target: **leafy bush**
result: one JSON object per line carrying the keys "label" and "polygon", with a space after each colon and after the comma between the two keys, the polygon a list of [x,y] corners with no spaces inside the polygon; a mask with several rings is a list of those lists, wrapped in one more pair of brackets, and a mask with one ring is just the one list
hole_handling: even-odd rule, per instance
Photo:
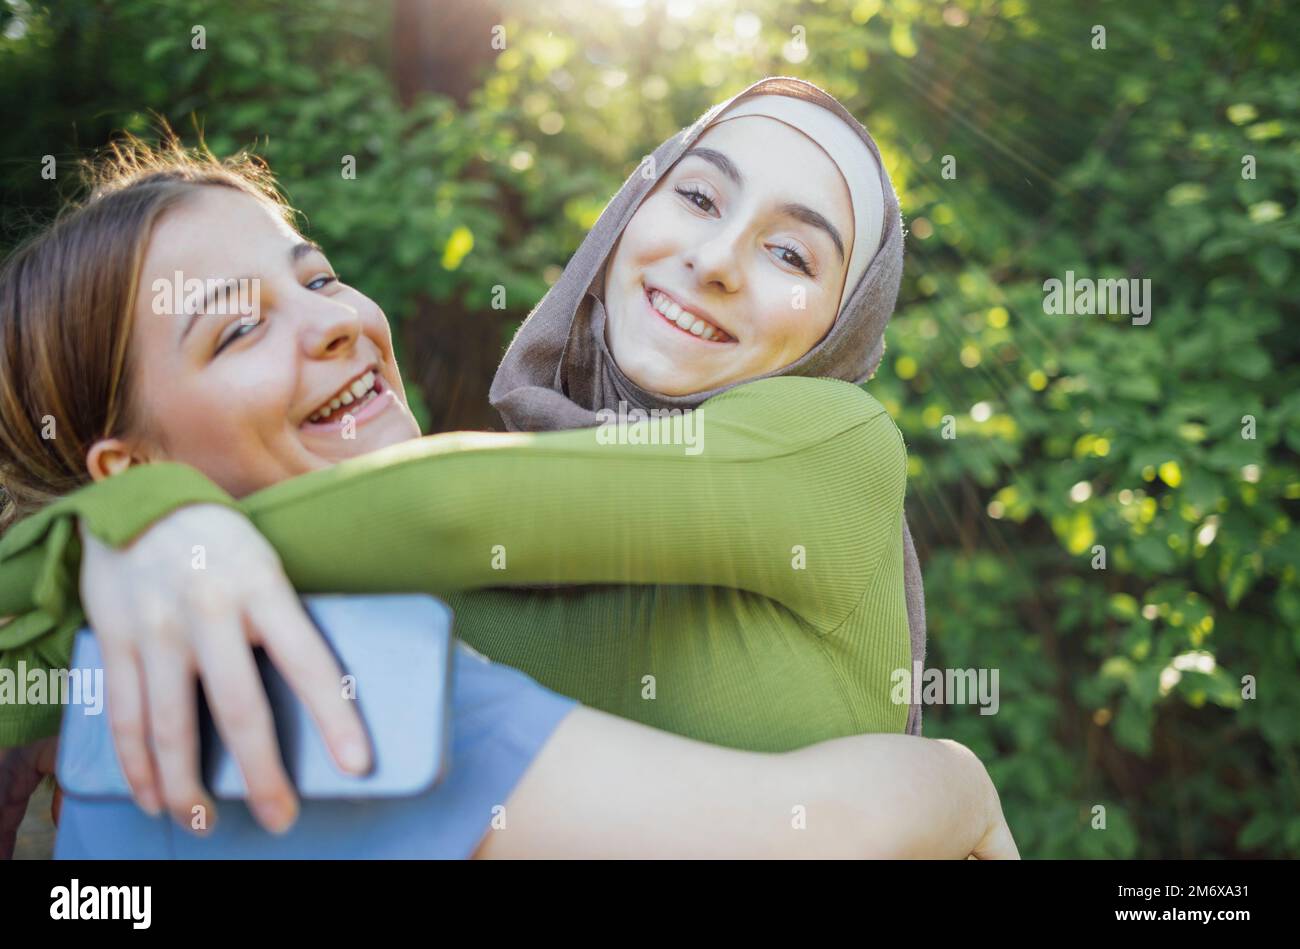
{"label": "leafy bush", "polygon": [[[0,101],[7,116],[1,243],[11,243],[67,193],[69,178],[41,179],[41,156],[67,159],[105,142],[116,127],[147,133],[152,109],[183,131],[197,118],[217,152],[253,144],[268,160],[341,271],[379,301],[394,320],[433,428],[488,424],[486,384],[508,335],[544,292],[609,197],[644,154],[711,104],[766,74],[802,75],[835,93],[877,136],[910,226],[907,276],[876,389],[907,435],[911,457],[910,516],[925,566],[931,635],[927,666],[998,669],[1003,696],[996,716],[958,705],[927,709],[927,734],[964,740],[988,762],[1024,854],[1051,857],[1300,855],[1300,534],[1292,528],[1300,495],[1300,402],[1295,286],[1300,74],[1293,38],[1300,18],[1285,1],[1079,5],[1018,0],[755,2],[744,4],[499,3],[505,50],[478,34],[442,38],[484,52],[467,101],[432,89],[408,102],[397,92],[393,5],[371,0],[29,2],[0,7]],[[1045,313],[1043,282],[1075,277],[1150,280],[1152,321]],[[194,25],[206,28],[206,50],[190,48]],[[355,180],[341,174],[346,155],[355,158]],[[504,288],[506,309],[493,309],[494,288]]]}

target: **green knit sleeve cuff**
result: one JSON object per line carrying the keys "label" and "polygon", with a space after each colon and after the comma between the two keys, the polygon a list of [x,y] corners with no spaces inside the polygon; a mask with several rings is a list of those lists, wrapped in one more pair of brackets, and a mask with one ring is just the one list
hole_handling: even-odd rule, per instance
{"label": "green knit sleeve cuff", "polygon": [[0,541],[0,565],[43,541],[55,523],[71,516],[78,518],[97,537],[112,547],[125,546],[163,516],[182,506],[199,503],[216,503],[237,509],[237,503],[231,496],[194,468],[172,461],[130,467],[118,475],[87,485],[12,526]]}
{"label": "green knit sleeve cuff", "polygon": [[67,668],[74,634],[85,622],[79,599],[80,538],[76,528],[79,519],[93,535],[114,548],[123,547],[161,518],[180,507],[197,503],[214,503],[237,509],[236,500],[194,469],[174,462],[133,467],[118,475],[83,487],[12,526],[0,540],[0,747],[23,743],[58,732],[61,707],[25,704],[6,692],[21,688],[30,671]]}
{"label": "green knit sleeve cuff", "polygon": [[194,469],[173,462],[134,467],[118,475],[87,486],[56,501],[39,512],[13,525],[0,540],[0,652],[27,645],[57,630],[69,635],[68,623],[80,619],[78,573],[80,562],[80,540],[75,525],[79,518],[98,539],[113,547],[123,547],[163,516],[180,507],[196,503],[216,503],[236,508],[234,499]]}

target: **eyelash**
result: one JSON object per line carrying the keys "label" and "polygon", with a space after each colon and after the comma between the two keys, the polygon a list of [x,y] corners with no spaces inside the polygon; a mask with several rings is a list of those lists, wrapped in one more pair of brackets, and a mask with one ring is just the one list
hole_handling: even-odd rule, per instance
{"label": "eyelash", "polygon": [[[219,344],[213,356],[220,354],[233,343],[248,334],[243,331],[246,327],[249,333],[263,322],[259,320],[252,323],[242,323]],[[324,275],[315,278],[306,285],[307,289],[312,289],[313,285],[323,281],[317,289],[321,289],[339,280],[338,275]]]}
{"label": "eyelash", "polygon": [[777,244],[776,248],[786,253],[793,255],[797,262],[787,260],[786,262],[791,264],[810,277],[814,277],[815,275],[804,258],[795,248],[785,245]]}
{"label": "eyelash", "polygon": [[[695,205],[698,209],[707,213],[716,207],[713,201],[699,189],[682,186],[678,186],[675,190],[686,200]],[[782,261],[795,267],[810,277],[816,276],[802,255],[793,247],[785,245],[776,245],[777,249],[793,256],[798,261],[788,260]],[[706,202],[710,207],[701,207],[700,201]]]}
{"label": "eyelash", "polygon": [[[677,193],[693,204],[699,209],[707,213],[716,207],[713,201],[702,191],[696,188],[691,188],[680,186],[676,188]],[[710,207],[701,207],[697,198],[707,203]]]}

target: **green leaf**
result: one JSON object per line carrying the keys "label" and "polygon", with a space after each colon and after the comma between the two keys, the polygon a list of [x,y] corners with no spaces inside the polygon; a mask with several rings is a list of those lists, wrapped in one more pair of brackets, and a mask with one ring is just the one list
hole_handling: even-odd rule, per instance
{"label": "green leaf", "polygon": [[1139,538],[1131,544],[1131,550],[1138,563],[1155,573],[1164,573],[1173,569],[1177,562],[1177,558],[1164,539],[1163,533],[1159,535],[1149,533]]}
{"label": "green leaf", "polygon": [[1153,718],[1152,710],[1148,707],[1142,707],[1127,697],[1121,701],[1119,710],[1114,720],[1113,731],[1117,744],[1144,757],[1151,751],[1151,730]]}
{"label": "green leaf", "polygon": [[1273,812],[1265,811],[1257,814],[1241,829],[1237,840],[1238,846],[1245,850],[1254,850],[1276,836],[1281,827],[1277,817]]}
{"label": "green leaf", "polygon": [[1265,246],[1257,251],[1254,257],[1255,267],[1268,285],[1275,288],[1280,287],[1284,285],[1291,270],[1291,264],[1290,255],[1283,250],[1275,246]]}
{"label": "green leaf", "polygon": [[1213,511],[1218,501],[1223,497],[1222,482],[1218,476],[1198,466],[1191,466],[1185,470],[1184,480],[1180,490],[1187,501],[1205,513]]}

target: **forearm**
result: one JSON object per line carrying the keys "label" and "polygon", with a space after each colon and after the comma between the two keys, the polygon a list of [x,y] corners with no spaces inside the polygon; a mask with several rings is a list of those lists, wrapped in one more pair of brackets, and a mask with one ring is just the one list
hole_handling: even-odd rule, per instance
{"label": "forearm", "polygon": [[304,591],[422,589],[441,594],[474,588],[541,584],[638,583],[722,585],[762,594],[830,627],[855,605],[886,541],[892,540],[901,499],[904,458],[896,431],[872,419],[790,451],[756,437],[720,404],[701,409],[709,446],[697,456],[671,445],[600,444],[593,429],[533,436],[450,436],[430,438],[273,487],[247,499],[241,506],[281,555],[290,578]]}

